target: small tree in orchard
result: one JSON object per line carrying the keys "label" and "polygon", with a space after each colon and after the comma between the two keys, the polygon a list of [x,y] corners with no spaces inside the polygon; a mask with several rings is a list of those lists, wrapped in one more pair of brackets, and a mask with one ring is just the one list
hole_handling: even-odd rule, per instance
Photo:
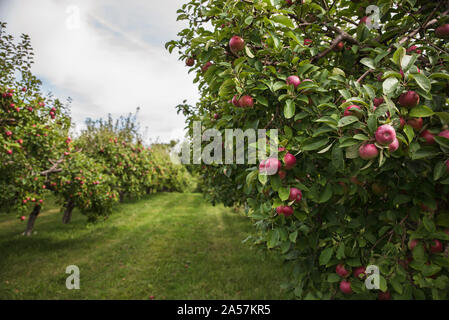
{"label": "small tree in orchard", "polygon": [[44,195],[47,190],[49,180],[52,174],[60,171],[59,164],[63,162],[65,155],[69,153],[67,140],[70,121],[66,107],[58,100],[51,97],[43,97],[40,88],[41,82],[32,75],[30,68],[33,62],[32,50],[28,36],[22,35],[21,41],[16,43],[11,35],[5,34],[6,23],[0,23],[0,207],[4,210],[17,212],[23,221],[23,213],[32,209],[26,232],[27,235],[31,234],[32,228],[44,202]]}
{"label": "small tree in orchard", "polygon": [[[449,290],[448,242],[449,238],[449,106],[447,102],[449,91],[449,44],[449,1],[382,0],[378,1],[318,0],[251,0],[237,1],[215,0],[193,0],[178,9],[178,20],[187,20],[190,26],[179,33],[179,39],[166,44],[170,52],[176,48],[190,71],[195,72],[201,95],[200,101],[195,107],[179,105],[190,123],[200,120],[204,128],[216,128],[223,133],[225,128],[279,129],[279,160],[273,159],[277,174],[269,176],[260,174],[258,165],[216,165],[201,169],[206,177],[204,189],[218,200],[229,202],[229,190],[233,190],[235,201],[244,200],[248,215],[257,225],[255,242],[282,253],[293,269],[291,282],[286,286],[297,298],[318,299],[447,299]],[[379,271],[379,287],[369,288],[365,285],[366,269],[371,264]],[[375,5],[373,15],[366,14],[368,5]]]}

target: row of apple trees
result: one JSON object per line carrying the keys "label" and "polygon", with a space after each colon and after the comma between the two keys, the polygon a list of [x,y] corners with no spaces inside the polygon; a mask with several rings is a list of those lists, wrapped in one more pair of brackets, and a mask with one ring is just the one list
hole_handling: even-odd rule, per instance
{"label": "row of apple trees", "polygon": [[127,198],[138,198],[150,193],[160,191],[183,191],[192,187],[192,182],[185,168],[172,163],[169,156],[169,146],[161,144],[156,145],[152,148],[143,144],[135,114],[120,118],[114,123],[113,119],[95,121],[87,119],[86,127],[78,137],[72,139],[70,134],[71,122],[67,103],[63,103],[50,95],[44,96],[41,89],[41,83],[31,72],[33,54],[29,37],[23,34],[19,42],[5,32],[6,24],[1,22],[0,28],[0,212],[15,212],[23,221],[27,218],[22,214],[31,212],[28,219],[25,234],[31,235],[36,220],[50,194],[54,195],[63,209],[63,222],[68,223],[75,208],[92,220],[109,214],[116,203]]}

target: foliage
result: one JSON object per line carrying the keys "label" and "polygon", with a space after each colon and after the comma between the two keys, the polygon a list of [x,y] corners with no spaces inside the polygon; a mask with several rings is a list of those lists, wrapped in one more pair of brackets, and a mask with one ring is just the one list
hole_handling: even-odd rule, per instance
{"label": "foliage", "polygon": [[[279,250],[295,268],[289,287],[298,298],[315,299],[345,298],[374,299],[381,292],[389,291],[394,299],[447,299],[449,284],[448,234],[449,220],[449,175],[447,167],[449,140],[437,134],[448,129],[449,57],[447,39],[434,33],[437,27],[449,22],[447,2],[383,0],[379,1],[317,0],[293,1],[292,5],[280,0],[210,0],[193,0],[178,9],[178,20],[187,20],[190,27],[178,32],[179,39],[165,44],[169,52],[178,49],[181,59],[194,58],[195,63],[188,72],[195,72],[201,98],[197,106],[179,105],[177,110],[186,114],[190,128],[193,121],[201,121],[204,128],[217,128],[223,135],[225,128],[275,128],[279,129],[280,159],[288,152],[296,156],[297,164],[281,180],[278,174],[267,178],[258,174],[258,168],[250,165],[216,165],[196,169],[203,174],[205,191],[213,201],[220,200],[226,204],[243,202],[258,231],[253,240],[271,250]],[[360,279],[348,274],[353,294],[345,295],[338,288],[342,278],[335,273],[337,264],[343,264],[347,270],[374,264],[380,268],[380,290],[368,290]],[[398,151],[390,152],[389,146],[376,143],[375,132],[383,123],[393,126],[400,145]],[[370,3],[379,6],[380,29],[371,28],[360,21]],[[419,94],[420,102],[410,108],[399,102],[399,96],[410,90]],[[373,143],[378,153],[373,160],[363,160],[359,155],[360,146]],[[255,103],[253,108],[236,107],[231,101],[244,95],[252,96]],[[229,41],[234,35],[244,38],[245,46],[241,51],[230,50]],[[294,214],[288,217],[276,214],[275,208],[282,205],[294,206]],[[290,190],[293,186],[304,192],[301,202],[288,201]],[[303,80],[297,87],[285,82],[292,74]],[[443,243],[443,250],[430,250],[436,239]],[[408,242],[413,239],[420,241],[413,251],[409,249]],[[434,142],[424,139],[426,129],[434,136]],[[345,109],[356,104],[360,109],[353,108],[345,115]]]}

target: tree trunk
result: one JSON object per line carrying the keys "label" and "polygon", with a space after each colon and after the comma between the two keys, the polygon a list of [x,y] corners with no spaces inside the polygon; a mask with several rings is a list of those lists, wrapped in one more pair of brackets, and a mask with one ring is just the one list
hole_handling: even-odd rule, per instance
{"label": "tree trunk", "polygon": [[151,192],[151,188],[148,187],[146,190],[146,194],[149,195]]}
{"label": "tree trunk", "polygon": [[36,219],[40,212],[41,208],[39,205],[36,205],[30,215],[28,220],[27,227],[24,233],[24,235],[29,236],[31,236]]}
{"label": "tree trunk", "polygon": [[63,224],[67,224],[70,223],[73,209],[74,209],[75,205],[73,201],[71,200],[69,200],[65,207],[64,216],[63,214],[62,222]]}
{"label": "tree trunk", "polygon": [[119,192],[119,200],[121,204],[124,200],[124,197],[125,193],[123,192]]}

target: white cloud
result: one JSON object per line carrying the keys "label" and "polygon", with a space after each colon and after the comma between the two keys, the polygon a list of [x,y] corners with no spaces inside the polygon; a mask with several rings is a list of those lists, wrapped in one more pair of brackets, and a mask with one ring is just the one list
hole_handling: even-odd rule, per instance
{"label": "white cloud", "polygon": [[[0,19],[8,21],[8,31],[17,36],[21,33],[30,34],[35,53],[35,61],[34,72],[50,86],[58,97],[69,96],[73,98],[72,117],[79,127],[86,117],[99,118],[111,113],[115,116],[135,111],[136,107],[141,106],[140,119],[142,127],[149,127],[149,136],[154,139],[158,137],[163,141],[182,136],[184,121],[183,115],[176,115],[175,106],[187,98],[190,104],[197,102],[198,97],[197,88],[192,82],[194,76],[186,74],[188,70],[176,55],[170,55],[163,46],[164,42],[170,40],[184,26],[175,23],[176,17],[176,9],[181,6],[182,1],[165,1],[163,6],[160,1],[128,1],[124,2],[114,1],[75,1],[71,2],[46,0],[34,1],[10,1],[6,4],[6,11]],[[81,28],[74,30],[67,28],[67,21],[71,16],[66,11],[71,3],[80,8],[81,18]]]}

